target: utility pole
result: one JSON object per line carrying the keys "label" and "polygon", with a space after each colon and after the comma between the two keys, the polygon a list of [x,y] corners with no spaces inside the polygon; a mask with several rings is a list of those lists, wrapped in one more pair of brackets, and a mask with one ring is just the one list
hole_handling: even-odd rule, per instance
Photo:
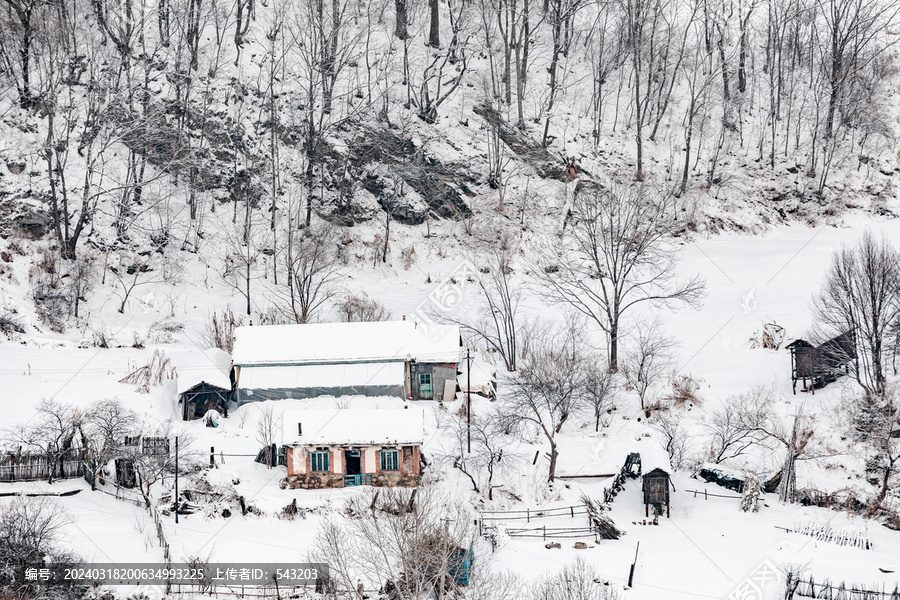
{"label": "utility pole", "polygon": [[467,453],[471,454],[471,355],[470,350],[467,346],[467,354],[466,358],[467,362]]}
{"label": "utility pole", "polygon": [[177,435],[175,438],[175,483],[174,500],[175,520],[176,524],[179,523],[178,502],[178,456],[179,452],[178,437]]}

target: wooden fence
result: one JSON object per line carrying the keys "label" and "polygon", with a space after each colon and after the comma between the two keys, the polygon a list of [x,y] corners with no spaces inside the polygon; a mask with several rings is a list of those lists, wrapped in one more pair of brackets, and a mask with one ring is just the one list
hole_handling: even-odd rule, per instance
{"label": "wooden fence", "polygon": [[882,590],[869,589],[854,585],[848,586],[843,582],[838,585],[831,584],[827,581],[817,584],[811,576],[809,579],[796,581],[792,587],[789,583],[788,588],[793,587],[793,591],[789,598],[811,598],[831,600],[900,600],[900,588],[895,584],[893,591],[889,591],[882,586]]}
{"label": "wooden fence", "polygon": [[[32,454],[22,455],[8,454],[0,457],[0,482],[34,481],[50,479],[51,465],[45,456]],[[70,454],[52,463],[53,479],[69,479],[81,477],[85,474],[84,464],[80,455]]]}

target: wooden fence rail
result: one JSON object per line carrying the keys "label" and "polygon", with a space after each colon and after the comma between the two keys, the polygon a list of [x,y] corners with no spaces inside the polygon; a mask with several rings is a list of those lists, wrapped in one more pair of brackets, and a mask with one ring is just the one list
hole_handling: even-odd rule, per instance
{"label": "wooden fence rail", "polygon": [[[36,481],[50,478],[51,468],[46,457],[29,456],[23,459],[18,459],[14,461],[8,459],[0,463],[0,482]],[[53,479],[69,479],[82,477],[85,472],[83,463],[80,458],[74,458],[53,463]]]}
{"label": "wooden fence rail", "polygon": [[817,583],[811,578],[794,582],[793,587],[791,598],[811,598],[831,600],[900,600],[900,586],[895,585],[893,591],[869,589],[854,585],[848,586],[844,583],[837,585],[830,584],[827,580],[822,583]]}

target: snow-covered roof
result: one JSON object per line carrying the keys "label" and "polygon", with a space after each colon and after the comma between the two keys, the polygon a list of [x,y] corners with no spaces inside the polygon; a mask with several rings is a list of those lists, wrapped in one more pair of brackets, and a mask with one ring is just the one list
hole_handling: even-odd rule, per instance
{"label": "snow-covered roof", "polygon": [[356,446],[379,445],[421,445],[423,441],[424,411],[416,406],[403,409],[364,409],[304,410],[286,411],[283,415],[283,443],[287,445],[352,445]]}
{"label": "snow-covered roof", "polygon": [[419,362],[459,362],[460,335],[458,326],[418,323],[411,321],[387,321],[381,322],[305,324],[297,325],[247,326],[236,328],[233,360],[236,366],[265,365],[330,364],[364,362],[382,362],[405,361],[408,356]]}
{"label": "snow-covered roof", "polygon": [[176,365],[177,381],[177,394],[181,394],[203,382],[227,390],[231,389],[230,373],[232,360],[228,353],[218,348],[212,348],[192,355]]}

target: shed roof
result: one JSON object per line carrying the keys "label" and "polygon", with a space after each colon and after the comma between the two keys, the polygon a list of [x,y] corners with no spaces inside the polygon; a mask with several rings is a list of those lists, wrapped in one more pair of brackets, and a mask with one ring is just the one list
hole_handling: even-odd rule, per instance
{"label": "shed roof", "polygon": [[231,390],[230,372],[232,359],[228,353],[218,348],[210,348],[202,352],[193,354],[183,361],[176,365],[177,381],[177,394],[181,394],[203,382],[225,390]]}
{"label": "shed roof", "polygon": [[403,362],[408,357],[421,362],[459,362],[460,335],[459,326],[417,323],[413,321],[388,321],[383,322],[302,324],[296,325],[246,326],[237,328],[235,332],[234,355],[234,366],[269,365],[338,364],[373,362]]}
{"label": "shed roof", "polygon": [[[283,416],[283,443],[287,445],[352,445],[357,446],[380,445],[419,445],[423,443],[424,411],[416,406],[405,409],[368,409],[298,410],[285,412]],[[302,424],[302,434],[297,426]]]}

